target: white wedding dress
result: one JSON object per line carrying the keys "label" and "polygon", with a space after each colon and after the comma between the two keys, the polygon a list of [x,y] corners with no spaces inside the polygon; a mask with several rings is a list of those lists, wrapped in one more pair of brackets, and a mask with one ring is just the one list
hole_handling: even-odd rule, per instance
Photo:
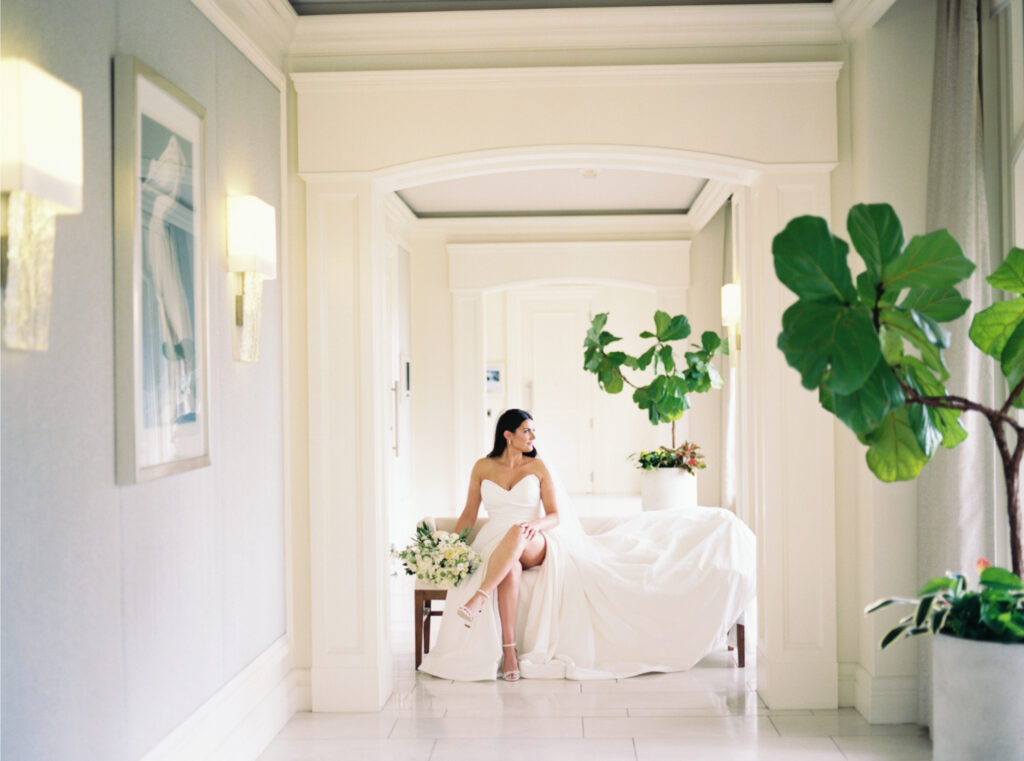
{"label": "white wedding dress", "polygon": [[[548,544],[544,562],[523,572],[516,629],[520,669],[524,678],[604,679],[688,669],[708,653],[722,646],[726,634],[755,594],[755,540],[748,527],[728,510],[703,507],[654,511],[601,522],[585,535],[564,494],[558,496],[559,527],[544,533]],[[477,571],[448,593],[437,639],[419,669],[443,679],[466,680],[495,680],[501,663],[501,639],[496,594],[492,595],[470,629],[456,613],[483,581],[487,560],[510,526],[541,516],[540,481],[530,474],[507,490],[486,479],[481,484],[482,501],[489,518],[471,545],[484,559]]]}

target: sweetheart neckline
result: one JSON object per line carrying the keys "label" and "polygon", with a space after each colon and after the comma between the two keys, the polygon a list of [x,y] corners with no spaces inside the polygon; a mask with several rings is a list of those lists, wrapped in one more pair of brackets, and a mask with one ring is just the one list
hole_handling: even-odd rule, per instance
{"label": "sweetheart neckline", "polygon": [[491,483],[503,491],[509,493],[513,491],[517,486],[525,481],[532,476],[540,480],[536,474],[530,473],[523,477],[509,488],[502,487],[499,483],[488,478],[483,478],[482,481],[486,481]]}

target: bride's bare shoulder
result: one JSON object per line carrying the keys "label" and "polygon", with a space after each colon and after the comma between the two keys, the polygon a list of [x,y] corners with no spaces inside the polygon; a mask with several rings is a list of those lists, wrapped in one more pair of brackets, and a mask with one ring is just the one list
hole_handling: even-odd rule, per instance
{"label": "bride's bare shoulder", "polygon": [[545,463],[541,458],[537,457],[532,459],[532,466],[531,470],[543,479],[549,476],[549,471]]}
{"label": "bride's bare shoulder", "polygon": [[494,461],[488,457],[482,457],[475,462],[472,471],[472,477],[478,479],[483,477],[493,469],[494,465]]}

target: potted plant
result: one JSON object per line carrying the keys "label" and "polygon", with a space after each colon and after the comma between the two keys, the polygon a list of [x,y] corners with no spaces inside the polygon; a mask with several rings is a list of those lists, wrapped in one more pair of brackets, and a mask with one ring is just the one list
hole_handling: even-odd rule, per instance
{"label": "potted plant", "polygon": [[954,448],[967,437],[958,419],[963,412],[980,413],[987,419],[1002,463],[1007,499],[1013,571],[988,567],[981,570],[981,590],[969,592],[962,574],[928,581],[919,600],[883,600],[867,609],[876,610],[898,601],[915,605],[915,612],[884,637],[883,647],[905,636],[936,632],[932,734],[936,760],[1018,757],[1024,741],[1020,707],[1024,702],[1024,649],[1019,630],[1024,603],[1020,588],[1022,541],[1019,477],[1024,447],[1024,430],[1013,411],[1024,406],[1024,268],[1024,249],[1012,248],[1003,264],[986,279],[990,285],[1016,297],[999,301],[974,315],[968,337],[980,350],[997,360],[1010,392],[997,409],[947,392],[945,386],[949,374],[941,355],[952,339],[942,324],[963,316],[971,304],[955,289],[975,268],[945,229],[914,237],[905,245],[900,221],[889,204],[856,205],[849,212],[846,229],[866,268],[854,281],[847,263],[848,244],[831,233],[824,219],[806,216],[794,219],[772,241],[776,275],[799,299],[784,312],[778,346],[807,389],[817,389],[822,406],[848,425],[866,447],[867,466],[882,481],[913,480],[939,446]]}
{"label": "potted plant", "polygon": [[[654,314],[655,330],[641,332],[639,337],[655,341],[648,349],[636,357],[621,351],[607,351],[609,345],[622,339],[605,330],[609,313],[595,315],[584,339],[584,369],[595,374],[602,389],[611,394],[620,393],[626,385],[634,389],[632,399],[646,413],[652,425],[671,423],[671,448],[663,447],[630,456],[643,471],[641,478],[641,498],[644,510],[676,506],[696,506],[696,470],[706,467],[696,444],[685,443],[677,448],[675,423],[690,406],[688,394],[705,392],[722,386],[722,378],[711,362],[716,353],[727,348],[716,333],[707,331],[702,334],[700,344],[691,344],[691,350],[682,354],[685,364],[678,361],[672,343],[686,339],[692,332],[686,315],[671,316],[660,310]],[[622,367],[640,371],[652,370],[654,377],[648,384],[641,385],[623,374]]]}
{"label": "potted plant", "polygon": [[641,479],[641,502],[644,509],[655,509],[666,506],[697,506],[697,471],[706,468],[704,457],[696,443],[684,442],[678,447],[672,448],[661,446],[654,450],[646,450],[630,455],[629,459],[633,460],[643,472]]}

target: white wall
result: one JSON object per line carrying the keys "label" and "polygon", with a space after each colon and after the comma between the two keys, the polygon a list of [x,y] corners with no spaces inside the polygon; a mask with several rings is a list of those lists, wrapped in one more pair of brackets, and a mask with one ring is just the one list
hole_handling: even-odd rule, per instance
{"label": "white wall", "polygon": [[[727,216],[724,209],[718,212],[692,242],[690,285],[686,293],[686,311],[694,332],[689,340],[699,344],[701,333],[710,330],[724,336],[721,324],[721,292],[725,262],[725,228]],[[698,479],[698,502],[702,505],[721,505],[723,460],[722,406],[724,402],[724,390],[712,390],[704,394],[690,395],[692,408],[683,417],[687,428],[686,437],[698,443],[704,453],[707,466]],[[715,364],[724,378],[726,361],[719,357]]]}
{"label": "white wall", "polygon": [[[914,594],[919,586],[916,567],[916,488],[914,483],[882,484],[864,465],[864,449],[844,426],[837,424],[837,529],[839,645],[842,705],[855,705],[868,719],[878,722],[914,721],[917,717],[916,642],[907,642],[882,653],[877,644],[900,611],[886,611],[869,617],[862,614],[865,605],[883,596]],[[846,240],[845,219],[850,204],[862,202],[890,202],[902,219],[906,238],[924,231],[936,5],[930,0],[900,0],[863,38],[851,46],[849,140],[844,142],[850,185],[837,198],[834,229]]]}
{"label": "white wall", "polygon": [[[253,193],[281,209],[279,92],[186,0],[144,3],[127,0],[9,0],[3,3],[3,55],[24,56],[82,91],[84,114],[85,206],[82,215],[61,218],[57,226],[50,350],[39,354],[2,352],[3,542],[2,752],[5,758],[39,761],[116,761],[138,759],[286,632],[285,522],[282,465],[282,345],[280,281],[268,281],[264,290],[260,363],[246,366],[232,360],[232,286],[224,265],[223,205],[226,192]],[[206,107],[206,228],[203,240],[209,289],[210,437],[212,466],[140,485],[119,487],[114,484],[114,393],[111,106],[111,57],[116,53],[135,54]]]}

